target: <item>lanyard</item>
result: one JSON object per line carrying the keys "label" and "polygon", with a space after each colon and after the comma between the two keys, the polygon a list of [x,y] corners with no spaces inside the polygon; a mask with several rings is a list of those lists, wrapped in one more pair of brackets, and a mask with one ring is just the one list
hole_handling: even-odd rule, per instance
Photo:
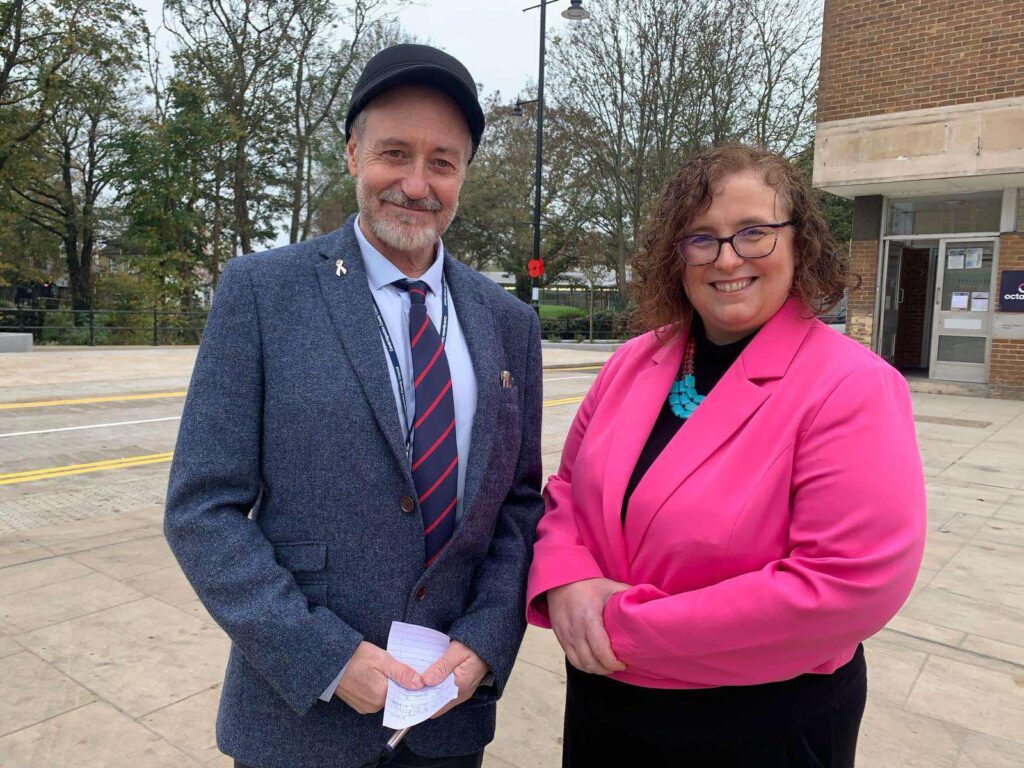
{"label": "lanyard", "polygon": [[[404,379],[402,374],[399,357],[376,300],[371,296],[373,305],[381,336],[393,367],[399,391],[399,396],[403,419],[406,430],[405,447],[407,456],[411,456],[411,449],[413,433],[413,424],[409,417]],[[442,278],[441,294],[442,304],[441,341],[442,349],[445,345],[448,329],[448,301],[446,281]],[[427,321],[431,322],[427,313]]]}

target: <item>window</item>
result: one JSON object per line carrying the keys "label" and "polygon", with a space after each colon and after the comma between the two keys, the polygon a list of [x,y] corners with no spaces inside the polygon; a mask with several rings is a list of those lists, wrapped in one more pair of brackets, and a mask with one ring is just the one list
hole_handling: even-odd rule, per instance
{"label": "window", "polygon": [[888,202],[887,235],[916,235],[985,232],[998,232],[1002,203],[1002,191],[907,198],[890,198]]}

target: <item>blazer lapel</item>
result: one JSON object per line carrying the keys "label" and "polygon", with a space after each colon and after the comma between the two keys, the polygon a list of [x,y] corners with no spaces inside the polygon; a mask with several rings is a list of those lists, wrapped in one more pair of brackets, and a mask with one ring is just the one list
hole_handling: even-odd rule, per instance
{"label": "blazer lapel", "polygon": [[628,581],[628,565],[623,532],[622,505],[626,489],[641,452],[649,436],[680,365],[685,338],[680,342],[658,348],[652,356],[649,366],[638,373],[629,387],[622,395],[622,402],[631,404],[620,409],[613,428],[604,477],[604,493],[602,499],[602,513],[610,556],[606,561],[614,564],[614,571],[609,577],[622,581]]}
{"label": "blazer lapel", "polygon": [[498,341],[491,313],[473,284],[464,273],[462,266],[453,262],[452,257],[445,254],[445,276],[451,292],[451,296],[469,351],[477,384],[477,402],[473,423],[469,456],[459,458],[466,461],[466,478],[463,502],[464,518],[455,535],[465,527],[465,520],[471,513],[473,502],[482,482],[491,452],[496,423],[499,379]]}
{"label": "blazer lapel", "polygon": [[[405,449],[405,441],[388,371],[388,366],[373,308],[373,301],[361,255],[353,228],[354,216],[333,237],[325,239],[319,264],[315,267],[321,290],[337,333],[388,445],[411,488],[413,484]],[[338,259],[343,261],[344,272],[339,274]]]}
{"label": "blazer lapel", "polygon": [[[761,381],[780,378],[784,375],[814,319],[803,316],[803,303],[791,298],[765,325],[653,463],[631,498],[624,529],[625,544],[629,563],[634,558],[653,519],[679,486],[757,412],[769,397],[770,390],[759,385]],[[681,356],[681,343],[676,360]]]}

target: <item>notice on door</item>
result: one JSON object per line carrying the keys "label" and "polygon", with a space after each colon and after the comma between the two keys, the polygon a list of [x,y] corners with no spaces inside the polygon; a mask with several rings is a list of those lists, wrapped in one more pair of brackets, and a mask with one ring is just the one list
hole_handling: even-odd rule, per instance
{"label": "notice on door", "polygon": [[961,249],[950,249],[947,254],[947,270],[959,270],[964,269],[966,253],[965,249],[959,248]]}
{"label": "notice on door", "polygon": [[965,252],[965,268],[970,269],[982,268],[983,248],[968,248]]}
{"label": "notice on door", "polygon": [[968,292],[953,292],[951,299],[951,310],[968,310],[970,293]]}
{"label": "notice on door", "polygon": [[986,312],[989,310],[990,296],[988,292],[972,292],[971,295],[970,311],[975,312]]}

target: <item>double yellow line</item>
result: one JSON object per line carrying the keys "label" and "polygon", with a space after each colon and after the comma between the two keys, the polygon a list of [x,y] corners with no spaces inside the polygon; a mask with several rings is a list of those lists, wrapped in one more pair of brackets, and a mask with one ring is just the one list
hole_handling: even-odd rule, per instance
{"label": "double yellow line", "polygon": [[[110,470],[125,469],[168,462],[172,460],[173,452],[165,452],[57,467],[0,474],[0,486],[16,484]],[[583,396],[548,400],[543,403],[544,407],[551,407],[578,403],[582,401]]]}
{"label": "double yellow line", "polygon": [[171,460],[173,452],[160,453],[129,457],[79,464],[9,473],[0,474],[0,486],[75,475],[107,470],[122,469],[167,462]]}

